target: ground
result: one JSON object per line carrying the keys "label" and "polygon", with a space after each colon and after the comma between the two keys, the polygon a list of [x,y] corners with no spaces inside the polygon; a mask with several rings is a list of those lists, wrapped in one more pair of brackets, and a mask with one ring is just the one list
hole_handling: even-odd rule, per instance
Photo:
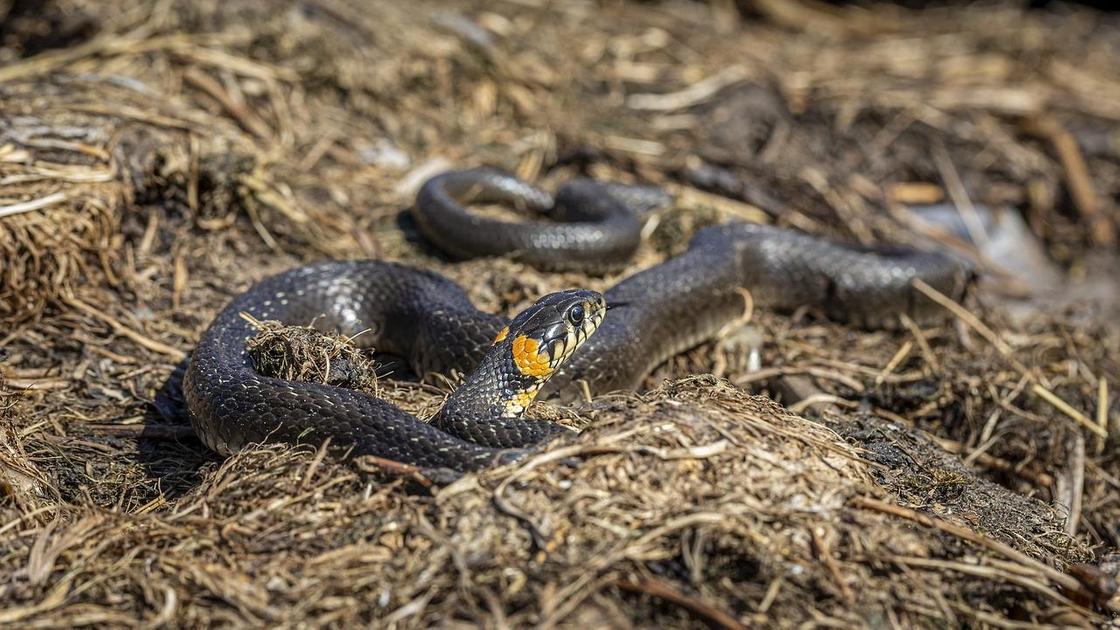
{"label": "ground", "polygon": [[[451,2],[0,0],[0,534],[0,623],[15,626],[104,625],[635,625],[1101,625],[1115,623],[1120,511],[1120,367],[1115,305],[1085,287],[1113,294],[1120,171],[1120,22],[1086,9],[835,7],[791,0],[747,2]],[[318,450],[269,445],[221,459],[201,446],[173,404],[175,371],[213,315],[232,296],[269,273],[323,258],[385,257],[436,269],[460,281],[480,305],[508,314],[546,291],[576,285],[598,288],[681,250],[698,226],[733,219],[773,223],[857,242],[955,248],[982,268],[981,285],[940,324],[867,332],[828,322],[812,312],[754,312],[749,325],[659,367],[642,390],[569,406],[538,405],[533,413],[585,429],[521,462],[440,486],[375,462],[342,462]],[[676,195],[627,271],[608,277],[544,273],[510,260],[451,262],[423,242],[406,215],[418,183],[441,168],[483,164],[502,167],[550,186],[576,173],[663,185]],[[1061,299],[1014,304],[1042,280],[999,273],[983,251],[921,227],[907,208],[945,200],[961,208],[1012,208],[1041,246]],[[370,386],[421,416],[439,406],[443,386],[382,382]]]}

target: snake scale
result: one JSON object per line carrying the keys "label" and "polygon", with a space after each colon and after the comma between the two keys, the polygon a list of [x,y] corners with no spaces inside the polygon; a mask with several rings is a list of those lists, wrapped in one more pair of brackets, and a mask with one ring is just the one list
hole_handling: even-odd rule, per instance
{"label": "snake scale", "polygon": [[[520,416],[536,395],[570,395],[578,379],[594,394],[634,388],[659,362],[711,338],[742,315],[746,288],[755,305],[783,310],[808,307],[839,321],[870,328],[892,325],[902,312],[921,322],[930,319],[938,308],[910,285],[916,277],[953,298],[962,295],[970,272],[948,255],[900,249],[866,249],[772,226],[732,223],[699,229],[685,253],[623,279],[603,294],[579,290],[549,294],[511,320],[476,309],[461,286],[433,272],[385,261],[324,262],[303,266],[263,280],[233,300],[211,323],[193,354],[184,379],[184,393],[196,432],[211,449],[227,454],[255,441],[320,442],[327,438],[354,454],[370,454],[417,466],[465,471],[520,457],[526,448],[568,430]],[[577,179],[563,186],[555,197],[502,172],[475,169],[438,175],[421,188],[414,213],[425,235],[457,256],[512,254],[542,266],[605,267],[622,265],[640,243],[641,214],[666,200],[658,190]],[[405,358],[416,374],[462,372],[469,375],[428,424],[384,400],[350,389],[265,377],[253,370],[245,344],[255,331],[240,314],[340,331],[379,349]],[[501,202],[546,215],[551,221],[502,222],[470,213],[467,203]]]}

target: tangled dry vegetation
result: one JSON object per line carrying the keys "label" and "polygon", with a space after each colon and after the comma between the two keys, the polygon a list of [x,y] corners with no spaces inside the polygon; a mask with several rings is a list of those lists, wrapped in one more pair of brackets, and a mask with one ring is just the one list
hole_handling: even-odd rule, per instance
{"label": "tangled dry vegetation", "polygon": [[[493,2],[469,4],[295,0],[280,2],[0,1],[0,414],[0,624],[34,628],[74,624],[201,626],[217,623],[264,625],[689,625],[1093,625],[1115,620],[1120,511],[1117,330],[1107,317],[1076,305],[1023,318],[1010,316],[989,288],[951,311],[947,325],[870,333],[823,322],[808,313],[755,313],[750,330],[676,358],[649,379],[649,391],[536,412],[586,429],[522,464],[473,475],[442,489],[385,462],[342,463],[313,450],[268,446],[218,460],[195,440],[174,398],[176,367],[226,299],[271,272],[320,257],[386,257],[421,264],[459,279],[480,305],[508,312],[548,290],[579,284],[600,288],[618,279],[537,273],[508,260],[449,263],[424,244],[401,213],[424,177],[448,165],[495,164],[552,183],[574,172],[665,184],[677,194],[632,268],[678,252],[698,225],[733,218],[776,223],[864,242],[929,243],[904,207],[948,198],[958,205],[1015,206],[1071,280],[1112,269],[1120,182],[1118,24],[1088,11],[833,9],[790,0],[696,3]],[[440,404],[438,387],[380,382],[379,393],[420,414]],[[757,349],[763,369],[746,367]]]}

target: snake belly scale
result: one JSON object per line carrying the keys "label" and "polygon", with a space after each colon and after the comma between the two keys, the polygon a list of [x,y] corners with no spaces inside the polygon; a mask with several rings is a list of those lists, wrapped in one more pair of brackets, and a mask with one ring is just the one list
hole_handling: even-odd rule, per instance
{"label": "snake belly scale", "polygon": [[[319,443],[329,437],[333,445],[418,466],[466,471],[518,457],[525,448],[567,431],[557,425],[519,417],[535,396],[572,396],[574,380],[584,381],[593,394],[634,388],[653,368],[671,356],[711,338],[743,314],[743,289],[749,291],[756,305],[785,310],[806,306],[838,320],[862,327],[891,326],[902,312],[922,322],[937,314],[937,307],[910,286],[916,277],[953,298],[962,295],[970,272],[953,258],[939,253],[854,247],[771,226],[731,223],[698,230],[685,253],[624,279],[601,295],[590,291],[566,291],[546,296],[511,320],[476,309],[460,286],[433,272],[384,261],[323,262],[300,267],[262,281],[232,301],[206,330],[193,354],[184,379],[184,393],[196,432],[209,447],[226,454],[253,442],[274,441]],[[383,399],[343,388],[264,377],[251,368],[245,341],[256,332],[242,314],[339,331],[376,348],[405,358],[416,374],[462,372],[469,375],[428,424]],[[566,210],[566,216],[585,228],[557,232],[543,264],[586,254],[582,267],[617,263],[635,234],[620,234],[641,225],[613,217],[621,209],[639,215],[658,202],[650,189],[581,182],[565,203],[577,205],[585,198],[599,199],[599,210]],[[418,198],[427,226],[473,225],[466,201],[496,200],[544,212],[553,201],[546,194],[505,174],[478,169],[437,177]],[[446,232],[442,238],[466,240],[451,249],[464,256],[495,254],[475,241],[483,236],[475,229]],[[595,232],[607,235],[606,245],[580,249]],[[524,254],[524,239],[506,234],[513,250]],[[501,224],[485,226],[489,234],[503,235]]]}

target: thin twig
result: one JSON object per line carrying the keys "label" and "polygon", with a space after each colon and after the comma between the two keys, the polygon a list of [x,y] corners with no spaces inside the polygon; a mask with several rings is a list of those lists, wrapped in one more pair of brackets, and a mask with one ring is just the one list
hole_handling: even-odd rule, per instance
{"label": "thin twig", "polygon": [[1035,570],[1055,584],[1068,591],[1084,594],[1082,585],[1077,579],[1053,568],[1003,543],[982,535],[968,528],[950,523],[941,519],[920,513],[914,510],[875,499],[870,497],[860,496],[853,499],[851,503],[857,507],[897,516],[924,526],[940,530],[1001,554],[1010,559]]}
{"label": "thin twig", "polygon": [[714,75],[701,80],[677,92],[661,94],[634,94],[627,98],[626,102],[627,106],[633,109],[647,111],[674,111],[695,105],[710,98],[724,88],[746,78],[748,74],[743,66],[734,65],[724,69]]}
{"label": "thin twig", "polygon": [[925,568],[953,570],[965,574],[988,579],[998,578],[1010,583],[1029,589],[1064,604],[1072,604],[1069,600],[1053,589],[1035,579],[1025,576],[983,565],[926,558],[894,556],[892,561],[909,566],[913,566]]}
{"label": "thin twig", "polygon": [[989,237],[976,209],[971,201],[941,137],[937,136],[932,145],[932,155],[951,199],[967,230],[972,242],[981,245],[986,243]]}
{"label": "thin twig", "polygon": [[421,468],[411,465],[380,457],[370,455],[366,455],[355,459],[355,464],[364,472],[382,472],[402,477],[409,477],[424,487],[429,488],[435,484],[426,476]]}
{"label": "thin twig", "polygon": [[59,191],[30,201],[22,202],[0,207],[0,218],[33,211],[43,209],[65,201],[68,197],[65,192]]}
{"label": "thin twig", "polygon": [[917,323],[905,313],[900,313],[900,320],[902,323],[912,335],[917,343],[921,353],[926,362],[934,374],[940,373],[941,368],[936,356]]}
{"label": "thin twig", "polygon": [[909,356],[914,344],[911,340],[906,340],[903,344],[882,369],[875,379],[875,384],[877,387],[882,385],[886,377],[890,374]]}
{"label": "thin twig", "polygon": [[187,355],[184,351],[161,342],[147,337],[123,324],[111,316],[85,303],[76,297],[64,296],[62,301],[96,319],[100,320],[110,326],[114,332],[123,336],[151,351],[167,355],[178,361],[185,359]]}
{"label": "thin twig", "polygon": [[1057,155],[1065,176],[1068,191],[1078,212],[1085,218],[1090,227],[1091,238],[1096,246],[1112,246],[1116,241],[1116,227],[1106,213],[1102,212],[1100,197],[1094,187],[1091,174],[1076,140],[1057,120],[1047,114],[1025,120],[1024,126],[1027,131],[1048,141]]}
{"label": "thin twig", "polygon": [[824,538],[816,528],[811,528],[812,541],[818,555],[823,561],[825,565],[828,569],[846,601],[852,606],[855,602],[855,598],[850,588],[844,580],[843,574],[836,562]]}
{"label": "thin twig", "polygon": [[[1096,416],[1097,424],[1107,435],[1108,429],[1108,402],[1109,398],[1108,391],[1108,382],[1103,376],[1099,378],[1098,387],[1097,415]],[[1098,454],[1103,453],[1105,446],[1105,440],[1103,439],[1098,441],[1096,448]]]}
{"label": "thin twig", "polygon": [[722,628],[733,630],[745,630],[747,627],[729,614],[711,605],[696,598],[684,594],[666,582],[655,578],[642,576],[634,580],[618,579],[612,580],[609,584],[627,591],[653,596],[671,603],[678,605],[709,623]]}
{"label": "thin twig", "polygon": [[765,380],[779,376],[783,376],[807,374],[811,376],[839,382],[856,392],[863,392],[865,388],[862,383],[837,372],[816,367],[781,367],[769,368],[746,374],[733,380],[735,386],[742,386],[747,384]]}
{"label": "thin twig", "polygon": [[1094,422],[1082,413],[1071,406],[1052,392],[1039,384],[1035,383],[1031,390],[1037,395],[1045,400],[1067,416],[1091,431],[1103,439],[1107,439],[1108,435],[1107,429]]}
{"label": "thin twig", "polygon": [[262,140],[269,141],[272,137],[271,131],[266,123],[258,117],[242,103],[237,101],[223,88],[219,82],[199,69],[192,66],[183,75],[184,80],[214,98],[231,117],[244,129]]}
{"label": "thin twig", "polygon": [[919,278],[912,279],[912,285],[930,299],[945,308],[987,340],[1006,359],[1018,370],[1033,381],[1035,380],[1026,367],[1013,356],[1013,351],[994,331],[961,305],[925,282]]}
{"label": "thin twig", "polygon": [[196,434],[190,426],[170,425],[124,424],[112,424],[92,423],[82,425],[88,432],[104,435],[110,435],[118,437],[139,438],[157,440],[175,440],[194,437]]}
{"label": "thin twig", "polygon": [[1071,537],[1075,535],[1077,531],[1082,511],[1086,458],[1085,439],[1083,433],[1077,432],[1072,434],[1073,446],[1067,450],[1069,462],[1060,478],[1056,494],[1056,499],[1066,510],[1066,533]]}
{"label": "thin twig", "polygon": [[[1054,479],[1050,474],[1043,472],[1038,472],[1016,465],[1005,459],[982,452],[977,452],[970,455],[976,465],[996,471],[1013,474],[1040,487],[1049,488],[1054,484]],[[968,450],[967,446],[959,442],[941,437],[933,436],[938,445],[943,449],[954,454],[962,454]]]}
{"label": "thin twig", "polygon": [[1108,434],[1107,429],[1102,427],[1074,408],[1040,383],[1037,378],[1020,362],[1013,355],[1013,351],[994,331],[961,305],[920,279],[914,278],[912,282],[913,286],[932,300],[944,307],[982,336],[1017,370],[1028,380],[1033,383],[1032,391],[1076,422],[1102,438],[1107,438]]}

